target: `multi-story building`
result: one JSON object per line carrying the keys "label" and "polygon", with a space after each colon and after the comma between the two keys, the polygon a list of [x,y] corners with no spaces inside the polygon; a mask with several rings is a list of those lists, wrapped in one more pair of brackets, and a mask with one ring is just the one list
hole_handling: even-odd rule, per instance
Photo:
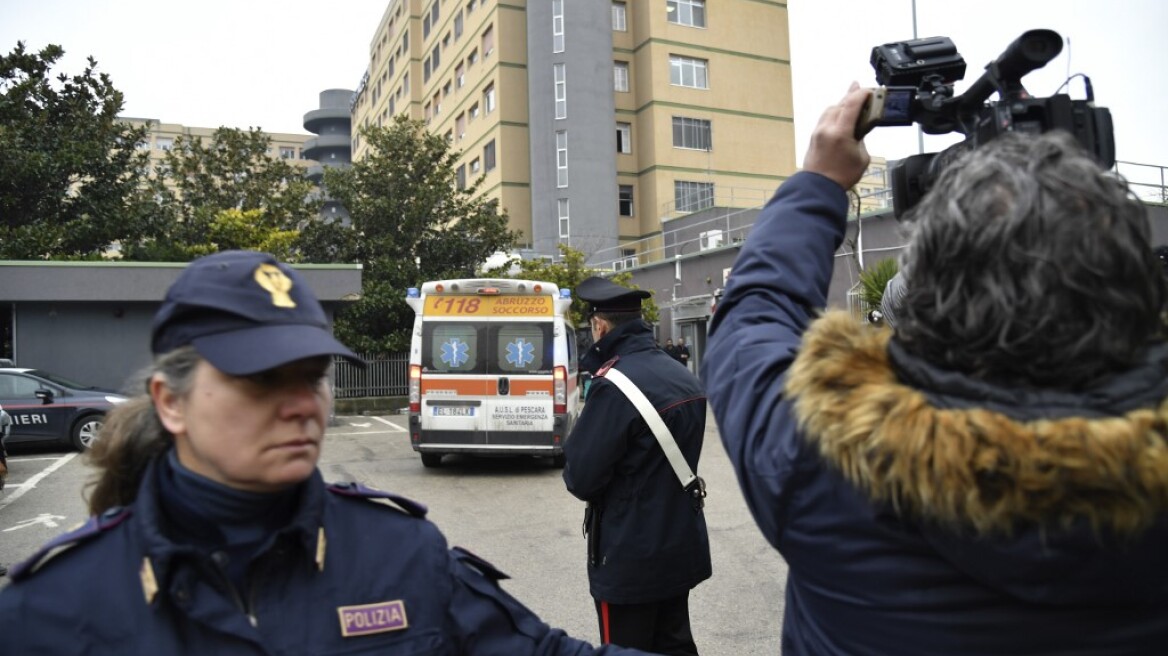
{"label": "multi-story building", "polygon": [[[672,220],[713,208],[758,207],[795,168],[793,118],[786,3],[772,0],[390,0],[371,43],[369,68],[353,103],[354,127],[385,124],[399,112],[424,121],[462,152],[456,184],[465,185],[481,175],[486,177],[481,193],[499,200],[525,245],[540,253],[553,255],[559,242],[592,254],[592,262],[648,263],[665,255],[663,236]],[[354,139],[354,159],[363,157],[365,145]]]}
{"label": "multi-story building", "polygon": [[871,161],[863,176],[854,188],[860,202],[860,212],[865,213],[887,209],[892,207],[891,185],[889,175],[889,168],[890,164],[885,158],[877,156],[871,156]]}
{"label": "multi-story building", "polygon": [[[151,171],[165,165],[164,154],[175,146],[176,138],[180,136],[202,140],[212,138],[217,128],[193,127],[170,123],[164,123],[157,119],[149,118],[119,117],[121,121],[137,126],[145,124],[148,128],[148,135],[140,147],[149,150]],[[313,136],[306,134],[274,133],[265,133],[271,140],[269,156],[289,160],[299,167],[307,169],[310,163],[303,158],[304,143]]]}
{"label": "multi-story building", "polygon": [[[319,108],[304,114],[304,128],[315,135],[304,142],[302,155],[317,162],[307,168],[306,176],[319,186],[323,180],[325,168],[348,168],[351,164],[351,103],[355,92],[347,89],[328,89],[319,94]],[[320,215],[323,220],[346,222],[349,214],[342,204],[324,194]]]}

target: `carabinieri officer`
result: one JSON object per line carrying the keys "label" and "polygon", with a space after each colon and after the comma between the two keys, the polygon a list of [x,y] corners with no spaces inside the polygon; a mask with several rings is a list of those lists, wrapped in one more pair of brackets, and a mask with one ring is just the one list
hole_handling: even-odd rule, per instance
{"label": "carabinieri officer", "polygon": [[581,282],[575,294],[590,304],[590,325],[594,342],[582,360],[581,367],[594,374],[584,408],[565,446],[564,480],[570,493],[588,503],[589,557],[588,570],[590,589],[596,605],[602,642],[629,646],[664,654],[697,655],[690,625],[688,605],[689,591],[712,574],[707,528],[702,506],[682,484],[644,418],[619,388],[604,376],[614,369],[624,374],[645,395],[670,432],[690,469],[696,472],[702,447],[706,415],[706,398],[699,380],[656,345],[649,325],[643,320],[641,302],[649,292],[628,289],[596,276]]}

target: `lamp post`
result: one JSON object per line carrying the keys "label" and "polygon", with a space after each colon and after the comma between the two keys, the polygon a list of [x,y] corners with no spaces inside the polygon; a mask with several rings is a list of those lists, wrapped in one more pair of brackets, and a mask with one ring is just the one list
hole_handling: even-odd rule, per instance
{"label": "lamp post", "polygon": [[[913,40],[918,39],[916,0],[912,0],[911,4],[912,18],[912,36]],[[917,125],[918,133],[918,154],[923,154],[924,150],[923,141],[923,129],[919,124]]]}

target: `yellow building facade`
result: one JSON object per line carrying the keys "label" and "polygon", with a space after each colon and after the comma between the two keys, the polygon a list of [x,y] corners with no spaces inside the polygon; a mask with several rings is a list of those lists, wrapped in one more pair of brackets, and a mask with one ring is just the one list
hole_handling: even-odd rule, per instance
{"label": "yellow building facade", "polygon": [[[165,165],[165,153],[174,147],[177,138],[181,136],[189,139],[210,140],[217,128],[194,127],[171,123],[165,123],[157,119],[128,117],[119,117],[120,121],[136,126],[146,125],[148,129],[147,139],[138,147],[149,150],[151,172]],[[271,145],[268,153],[270,157],[288,160],[296,166],[306,169],[311,163],[303,158],[303,150],[305,142],[314,136],[307,134],[275,133],[263,133],[270,138]]]}
{"label": "yellow building facade", "polygon": [[620,260],[644,264],[662,258],[662,236],[674,219],[713,209],[758,207],[795,168],[792,91],[786,3],[768,0],[390,0],[371,41],[369,67],[353,101],[354,161],[365,154],[358,127],[386,125],[400,112],[427,122],[431,131],[446,136],[460,152],[459,185],[486,176],[481,193],[500,202],[524,246],[542,254],[555,254],[555,244],[566,243],[591,255],[594,263]]}

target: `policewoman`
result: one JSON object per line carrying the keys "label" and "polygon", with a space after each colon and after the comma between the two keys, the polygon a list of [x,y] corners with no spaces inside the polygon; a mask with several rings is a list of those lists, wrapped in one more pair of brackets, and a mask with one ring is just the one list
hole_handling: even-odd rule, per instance
{"label": "policewoman", "polygon": [[697,654],[689,620],[688,599],[690,590],[712,575],[707,528],[700,499],[683,487],[661,444],[632,400],[611,379],[610,371],[619,371],[648,399],[648,411],[661,418],[691,472],[697,471],[705,427],[706,398],[699,380],[663,350],[657,348],[649,325],[642,318],[641,302],[650,293],[625,288],[595,276],[577,286],[576,295],[590,305],[590,326],[594,343],[582,359],[581,367],[594,375],[584,408],[564,447],[566,464],[562,475],[569,492],[588,503],[585,522],[588,535],[588,576],[599,620],[601,641],[666,654]]}
{"label": "policewoman", "polygon": [[13,583],[0,594],[0,628],[5,654],[102,654],[592,654],[592,647],[552,629],[498,586],[504,574],[464,550],[450,549],[419,503],[352,484],[325,485],[317,468],[331,402],[328,375],[331,356],[361,361],[330,335],[327,318],[300,274],[267,254],[229,250],[191,262],[168,292],[152,326],[153,363],[143,394],[111,412],[91,455],[98,474],[88,497],[93,518],[83,527],[56,540],[12,572]]}

